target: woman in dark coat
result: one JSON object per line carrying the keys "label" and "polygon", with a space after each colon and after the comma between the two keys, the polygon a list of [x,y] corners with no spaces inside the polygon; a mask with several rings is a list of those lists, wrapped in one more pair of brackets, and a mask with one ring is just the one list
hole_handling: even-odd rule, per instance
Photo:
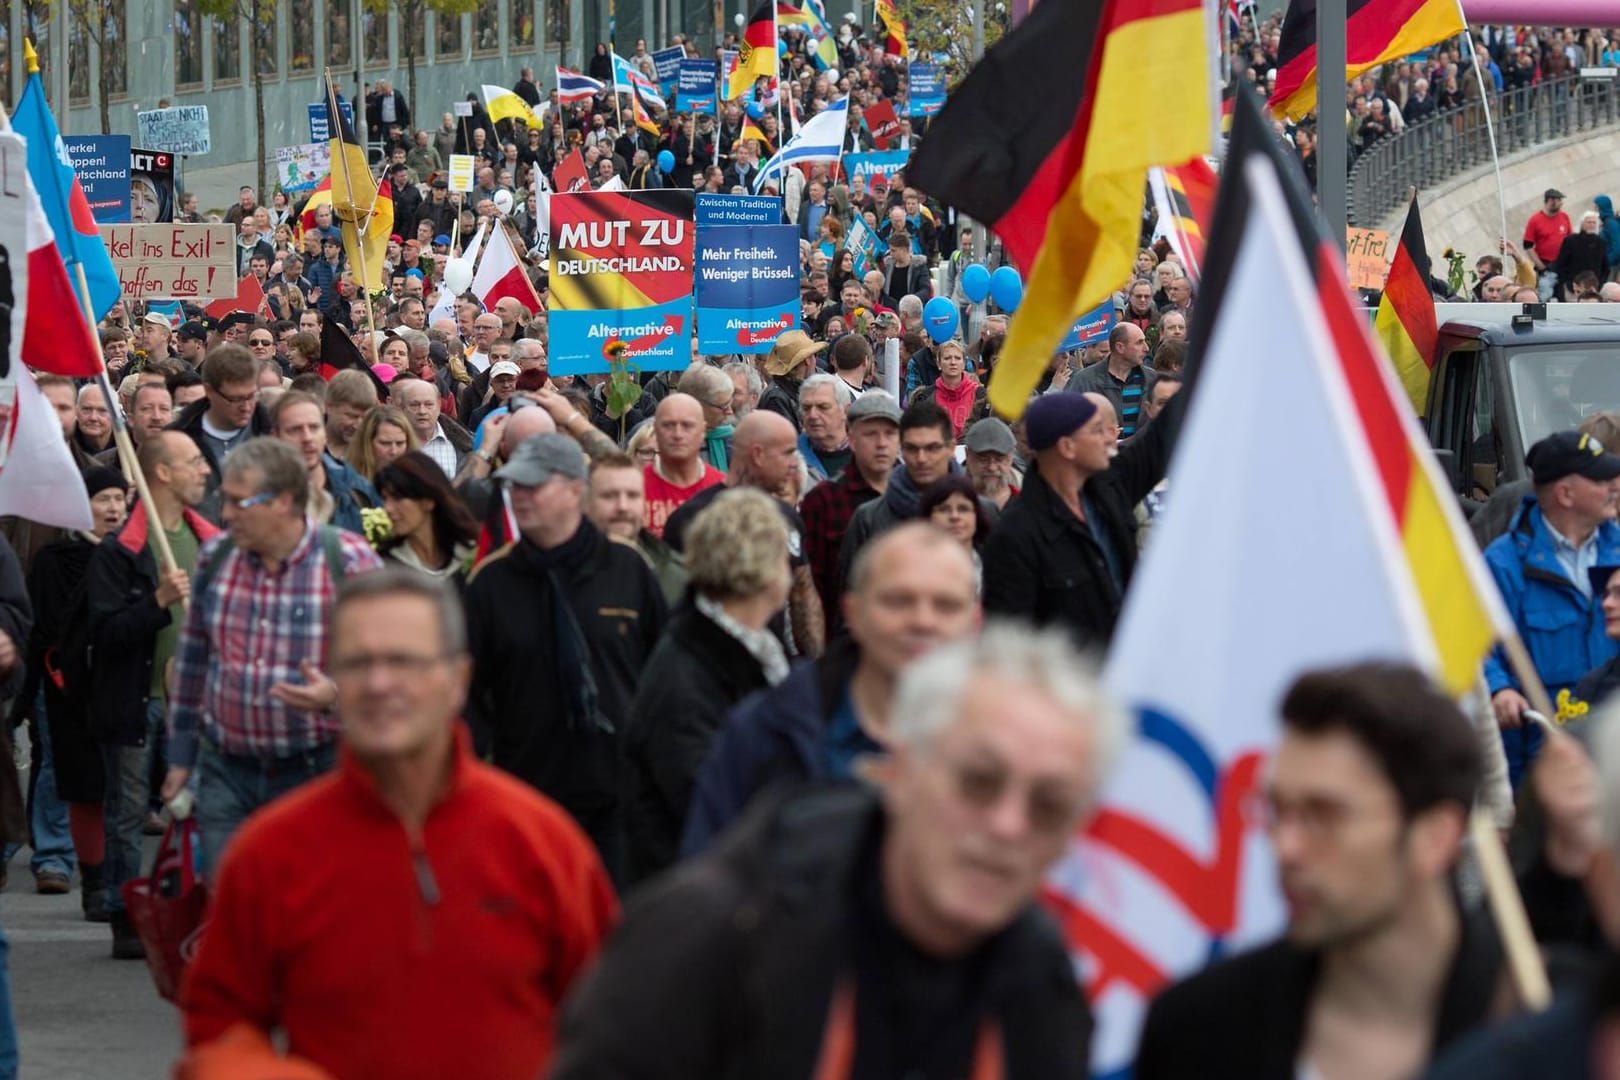
{"label": "woman in dark coat", "polygon": [[767,625],[785,606],[791,582],[788,554],[789,533],[782,511],[771,497],[750,488],[724,493],[696,516],[685,537],[692,585],[645,667],[626,727],[628,884],[644,880],[675,862],[697,774],[729,710],[750,693],[779,683],[789,671],[785,653]]}
{"label": "woman in dark coat", "polygon": [[[88,713],[88,615],[84,591],[90,558],[103,537],[117,530],[127,516],[125,480],[117,471],[98,464],[84,473],[93,515],[93,532],[68,532],[36,554],[29,576],[29,593],[37,616],[29,643],[29,679],[43,687],[47,722],[45,726],[59,796],[68,806],[70,831],[82,875],[83,907],[87,921],[108,921],[102,877],[105,843],[102,807],[105,779],[99,746],[92,734]],[[21,701],[33,702],[34,688],[27,688]]]}

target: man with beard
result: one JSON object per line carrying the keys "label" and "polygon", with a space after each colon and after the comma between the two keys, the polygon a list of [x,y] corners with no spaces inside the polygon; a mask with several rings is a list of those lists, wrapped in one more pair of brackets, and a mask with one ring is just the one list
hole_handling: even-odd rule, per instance
{"label": "man with beard", "polygon": [[586,515],[596,527],[609,537],[635,546],[652,566],[671,608],[677,605],[684,591],[689,576],[679,553],[645,527],[645,478],[641,467],[626,453],[615,451],[592,458],[587,489]]}

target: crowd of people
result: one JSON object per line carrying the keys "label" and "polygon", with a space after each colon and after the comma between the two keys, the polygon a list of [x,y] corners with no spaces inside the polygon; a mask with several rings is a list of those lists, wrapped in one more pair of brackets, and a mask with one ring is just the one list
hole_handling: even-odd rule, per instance
{"label": "crowd of people", "polygon": [[[861,110],[905,98],[906,66],[851,20],[843,21],[836,79],[790,34],[775,101],[723,103],[718,116],[665,115],[659,136],[620,122],[628,94],[550,107],[545,130],[444,114],[439,130],[414,129],[404,96],[380,80],[364,104],[395,202],[381,293],[362,294],[330,206],[242,192],[223,217],[239,229],[239,264],[264,290],[260,309],[181,320],[121,302],[98,329],[117,401],[91,382],[41,376],[95,516],[89,532],[0,520],[0,673],[31,748],[25,813],[14,770],[0,768],[0,823],[45,895],[78,894],[85,919],[109,924],[113,958],[145,955],[121,887],[144,874],[142,841],[191,803],[211,912],[182,992],[188,1075],[451,1076],[1082,1076],[1093,1036],[1068,949],[1039,907],[1042,878],[1095,806],[1128,729],[1086,656],[1107,649],[1168,488],[1197,299],[1193,276],[1150,222],[1106,335],[1053,358],[1020,419],[1006,423],[986,403],[1009,316],[961,292],[963,267],[993,258],[967,223],[904,182],[850,180],[830,163],[788,170],[769,183],[801,237],[801,322],[759,355],[706,355],[642,377],[628,406],[607,375],[554,374],[533,180],[579,152],[587,183],[749,190],[781,129],[850,94],[850,151],[873,146]],[[1603,943],[1620,923],[1598,818],[1620,798],[1620,744],[1590,722],[1602,775],[1576,737],[1542,730],[1517,672],[1494,660],[1462,708],[1412,669],[1373,665],[1304,673],[1286,697],[1264,814],[1291,914],[1284,939],[1174,985],[1151,1006],[1136,1067],[1144,1077],[1372,1076],[1457,1075],[1543,1075],[1503,1050],[1599,1031],[1615,1015]],[[1501,493],[1486,556],[1549,691],[1596,710],[1620,682],[1619,417],[1605,414],[1532,448],[1530,490]],[[1510,828],[1519,791],[1523,890],[1541,940],[1580,947],[1570,984],[1599,987],[1525,1034],[1499,1005],[1507,974],[1494,930],[1457,892],[1468,815],[1477,800]],[[1620,232],[1605,198],[1576,232],[1552,190],[1509,280],[1495,256],[1479,261],[1479,300],[1600,293],[1617,260],[1579,238]],[[538,307],[447,293],[443,271],[486,220],[527,255]],[[1430,73],[1405,63],[1370,81],[1368,116],[1412,113],[1449,60]],[[934,341],[922,309],[937,294],[958,304],[962,334]],[[480,158],[473,192],[448,191],[450,153]],[[1264,82],[1278,28],[1261,24],[1248,74]],[[857,217],[879,241],[871,254],[843,245]],[[513,89],[533,106],[548,102],[527,68]],[[613,86],[612,56],[600,47],[589,72]],[[113,431],[123,425],[135,454],[122,463]],[[928,137],[902,120],[896,149]],[[628,60],[653,75],[645,41]]]}

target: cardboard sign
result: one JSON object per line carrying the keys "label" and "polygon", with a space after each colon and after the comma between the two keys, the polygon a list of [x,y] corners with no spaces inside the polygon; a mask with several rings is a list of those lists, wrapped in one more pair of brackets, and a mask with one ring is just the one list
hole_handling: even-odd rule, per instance
{"label": "cardboard sign", "polygon": [[98,223],[117,223],[131,221],[129,160],[132,139],[126,135],[83,135],[79,136],[62,136],[62,145],[70,158],[92,213]]}
{"label": "cardboard sign", "polygon": [[137,123],[141,146],[183,155],[200,155],[210,153],[211,147],[208,106],[180,106],[137,113]]}
{"label": "cardboard sign", "polygon": [[169,298],[187,300],[235,297],[238,287],[235,227],[228,224],[121,224],[100,226],[100,235],[110,255],[126,299]]}
{"label": "cardboard sign", "polygon": [[687,58],[682,60],[679,69],[675,105],[675,112],[714,114],[716,109],[716,84],[718,77],[718,63],[715,59]]}
{"label": "cardboard sign", "polygon": [[289,194],[313,191],[330,171],[330,141],[325,141],[276,148],[276,173],[280,189]]}
{"label": "cardboard sign", "polygon": [[892,103],[887,99],[866,109],[864,116],[864,121],[876,147],[880,151],[887,150],[891,139],[899,136],[900,124]]}
{"label": "cardboard sign", "polygon": [[[322,103],[308,105],[308,114],[311,142],[329,143],[331,137],[331,131],[329,122],[327,105]],[[340,112],[351,130],[353,129],[353,110],[349,101],[341,101]]]}
{"label": "cardboard sign", "polygon": [[452,102],[452,107],[453,115],[457,117],[471,117],[473,114],[473,103],[464,100]]}
{"label": "cardboard sign", "polygon": [[1377,229],[1352,227],[1347,229],[1347,240],[1346,249],[1349,284],[1354,288],[1382,289],[1393,253],[1388,233]]}
{"label": "cardboard sign", "polygon": [[169,152],[133,147],[130,152],[130,195],[131,205],[130,222],[138,224],[172,223],[174,214],[175,156]]}
{"label": "cardboard sign", "polygon": [[888,250],[888,246],[867,224],[863,216],[854,216],[851,222],[851,226],[846,236],[845,248],[854,254],[854,272],[858,278],[873,269],[878,269],[877,263]]}
{"label": "cardboard sign", "polygon": [[473,155],[452,154],[449,158],[448,167],[448,185],[451,191],[470,192],[474,186],[477,158]]}
{"label": "cardboard sign", "polygon": [[699,350],[708,354],[756,354],[769,352],[779,334],[799,326],[800,310],[798,232],[793,225],[697,228],[695,299]]}
{"label": "cardboard sign", "polygon": [[696,196],[695,221],[699,227],[721,226],[778,225],[783,223],[783,200],[776,196],[763,196],[701,193]]}
{"label": "cardboard sign", "polygon": [[684,370],[692,361],[691,329],[694,237],[692,190],[659,189],[643,191],[556,194],[551,198],[550,370],[554,376],[608,372],[613,346],[623,344],[625,356],[635,370]]}

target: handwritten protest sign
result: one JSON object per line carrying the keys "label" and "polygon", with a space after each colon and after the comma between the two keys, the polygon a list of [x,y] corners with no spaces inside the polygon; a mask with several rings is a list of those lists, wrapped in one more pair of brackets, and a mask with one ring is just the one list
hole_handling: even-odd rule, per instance
{"label": "handwritten protest sign", "polygon": [[470,192],[474,186],[475,165],[476,159],[474,155],[450,154],[448,164],[448,185],[450,190],[461,192]]}
{"label": "handwritten protest sign", "polygon": [[218,299],[237,295],[236,239],[234,227],[228,224],[118,224],[100,226],[100,234],[119,277],[121,289],[126,298]]}
{"label": "handwritten protest sign", "polygon": [[281,190],[289,194],[313,191],[330,170],[330,141],[280,147],[276,149],[276,173]]}
{"label": "handwritten protest sign", "polygon": [[1346,249],[1349,284],[1355,288],[1383,289],[1392,252],[1388,233],[1377,229],[1352,227],[1347,230],[1347,242]]}
{"label": "handwritten protest sign", "polygon": [[208,106],[180,106],[137,113],[140,143],[143,147],[188,155],[200,155],[209,153],[211,149]]}

